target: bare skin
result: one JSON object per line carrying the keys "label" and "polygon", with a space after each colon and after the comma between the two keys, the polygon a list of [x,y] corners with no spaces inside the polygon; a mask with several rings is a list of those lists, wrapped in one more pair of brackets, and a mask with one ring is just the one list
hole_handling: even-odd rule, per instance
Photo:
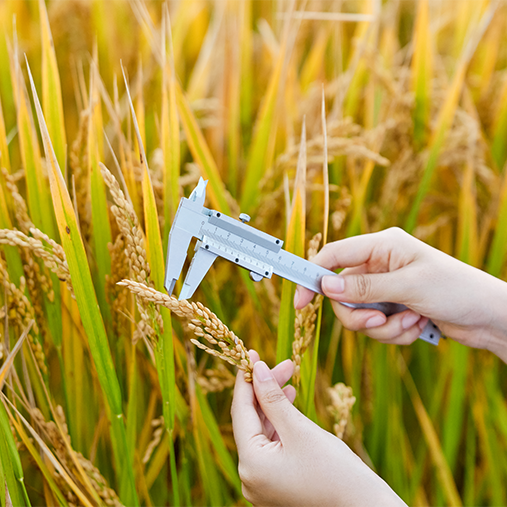
{"label": "bare skin", "polygon": [[280,387],[292,376],[293,366],[292,361],[283,361],[271,371],[254,350],[250,352],[254,364],[253,385],[245,382],[242,371],[238,372],[231,411],[235,438],[239,456],[239,470],[244,497],[255,506],[362,506],[366,505],[389,506],[405,505],[383,480],[379,477],[337,437],[319,427],[295,408],[292,404],[296,393],[292,386]]}
{"label": "bare skin", "polygon": [[[322,290],[330,298],[336,315],[348,329],[360,331],[383,343],[409,344],[416,340],[429,318],[438,325],[445,335],[465,345],[489,350],[507,363],[507,284],[479,270],[465,264],[421,242],[399,229],[391,229],[377,233],[350,238],[327,245],[312,261],[331,270],[343,269],[339,276],[323,277]],[[232,409],[233,428],[239,456],[239,470],[245,498],[257,506],[313,506],[405,505],[399,497],[340,440],[313,423],[292,405],[296,394],[292,386],[282,387],[292,375],[293,364],[286,360],[270,370],[254,351],[250,351],[254,366],[253,385],[245,382],[241,371],[237,376]],[[369,303],[387,301],[405,304],[409,310],[387,317],[377,310],[349,309],[338,302]],[[294,302],[296,308],[303,308],[313,297],[313,292],[298,286]]]}
{"label": "bare skin", "polygon": [[[417,339],[428,318],[435,322],[446,336],[467,346],[489,350],[507,363],[507,284],[499,279],[459,261],[411,236],[400,229],[393,228],[377,233],[354,237],[327,244],[312,261],[331,270],[345,267],[339,276],[323,277],[322,290],[332,301],[334,312],[347,329],[359,331],[383,343],[409,344]],[[351,309],[337,302],[368,303],[387,301],[405,304],[410,310],[387,317],[377,310]],[[295,308],[303,308],[312,298],[314,293],[302,287],[298,287],[295,298]]]}

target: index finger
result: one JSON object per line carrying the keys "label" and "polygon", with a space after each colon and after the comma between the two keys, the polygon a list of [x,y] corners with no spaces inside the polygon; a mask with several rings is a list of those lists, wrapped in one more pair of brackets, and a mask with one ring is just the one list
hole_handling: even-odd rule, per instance
{"label": "index finger", "polygon": [[[330,270],[341,268],[353,267],[363,265],[370,259],[374,249],[379,243],[378,232],[352,237],[326,244],[316,256],[310,261]],[[315,293],[307,288],[298,285],[296,291],[294,302],[294,308],[300,309],[306,306],[311,300]]]}

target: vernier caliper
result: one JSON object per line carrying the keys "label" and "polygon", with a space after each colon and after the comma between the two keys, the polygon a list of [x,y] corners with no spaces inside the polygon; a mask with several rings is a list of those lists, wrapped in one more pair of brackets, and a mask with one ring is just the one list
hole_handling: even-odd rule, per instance
{"label": "vernier caliper", "polygon": [[[217,257],[221,257],[248,270],[253,281],[259,281],[275,274],[323,295],[321,287],[322,276],[337,274],[282,249],[283,241],[247,225],[250,218],[247,214],[240,214],[239,221],[221,213],[204,207],[207,183],[201,178],[189,197],[181,199],[170,231],[168,243],[165,283],[166,290],[171,295],[182,271],[190,243],[193,237],[197,238],[194,254],[178,299],[190,299]],[[379,303],[363,304],[341,303],[349,307],[378,309],[388,316],[406,310],[406,306],[394,303]],[[442,333],[430,320],[418,337],[437,346]]]}

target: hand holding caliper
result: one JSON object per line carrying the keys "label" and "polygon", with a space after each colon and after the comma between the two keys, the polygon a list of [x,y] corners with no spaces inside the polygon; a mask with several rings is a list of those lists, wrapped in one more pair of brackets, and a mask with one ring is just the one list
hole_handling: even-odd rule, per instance
{"label": "hand holding caliper", "polygon": [[[282,249],[283,241],[247,225],[250,218],[244,214],[240,214],[240,220],[236,220],[220,212],[204,208],[207,182],[201,178],[189,198],[181,198],[170,232],[167,253],[165,288],[171,296],[176,283],[182,272],[188,248],[193,237],[197,238],[195,252],[178,299],[189,299],[193,294],[217,257],[221,257],[248,270],[253,281],[259,281],[275,274],[322,295],[321,282],[323,276],[337,274]],[[364,304],[342,303],[353,308],[370,308],[382,311],[388,316],[406,310],[406,306],[394,303],[381,302]],[[419,337],[424,340],[437,345],[442,334],[430,320]]]}

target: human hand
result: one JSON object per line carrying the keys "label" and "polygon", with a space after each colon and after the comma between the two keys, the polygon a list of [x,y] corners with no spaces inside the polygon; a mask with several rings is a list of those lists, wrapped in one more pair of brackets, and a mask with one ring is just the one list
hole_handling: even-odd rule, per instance
{"label": "human hand", "polygon": [[258,354],[252,351],[251,358],[254,363],[253,385],[245,382],[243,372],[239,371],[237,376],[231,413],[235,440],[237,445],[239,458],[239,471],[245,498],[255,506],[320,506],[405,505],[383,480],[379,477],[339,439],[321,428],[307,418],[292,405],[295,394],[293,386],[281,387],[291,376],[293,369],[292,361],[284,361],[271,371],[264,362],[258,360]]}
{"label": "human hand", "polygon": [[[329,269],[346,268],[337,276],[325,276],[322,281],[323,292],[331,299],[335,314],[348,329],[360,331],[384,343],[409,344],[416,340],[429,318],[449,337],[468,346],[490,350],[507,363],[507,284],[492,276],[457,260],[446,254],[423,243],[400,229],[394,228],[380,232],[353,237],[326,245],[311,261]],[[388,317],[378,310],[353,309],[340,305],[338,301],[354,303],[392,302],[406,305],[410,309]],[[312,298],[314,293],[299,286],[295,298],[295,308],[303,308]]]}

